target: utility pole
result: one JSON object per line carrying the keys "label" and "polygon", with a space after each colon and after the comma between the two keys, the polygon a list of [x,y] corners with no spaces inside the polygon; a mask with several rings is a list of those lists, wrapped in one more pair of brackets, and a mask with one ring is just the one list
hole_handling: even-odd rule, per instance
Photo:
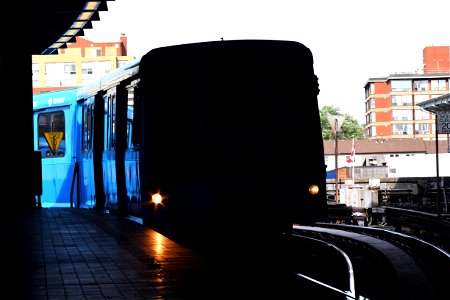
{"label": "utility pole", "polygon": [[335,141],[335,200],[337,205],[339,202],[339,186],[338,165],[338,134],[343,123],[345,119],[345,116],[339,115],[328,115],[327,118],[330,124],[333,134]]}

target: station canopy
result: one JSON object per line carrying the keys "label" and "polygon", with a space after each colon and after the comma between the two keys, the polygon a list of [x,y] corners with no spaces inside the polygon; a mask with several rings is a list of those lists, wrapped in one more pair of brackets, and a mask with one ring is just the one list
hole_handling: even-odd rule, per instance
{"label": "station canopy", "polygon": [[447,94],[427,100],[418,104],[421,108],[427,111],[434,113],[442,111],[450,111],[450,94]]}
{"label": "station canopy", "polygon": [[115,1],[113,0],[94,0],[90,1],[82,0],[32,0],[32,14],[31,55],[57,54],[59,48],[67,48],[67,43],[75,42],[76,36],[84,36],[83,29],[92,29],[92,21],[100,21],[99,11],[107,11],[107,1]]}

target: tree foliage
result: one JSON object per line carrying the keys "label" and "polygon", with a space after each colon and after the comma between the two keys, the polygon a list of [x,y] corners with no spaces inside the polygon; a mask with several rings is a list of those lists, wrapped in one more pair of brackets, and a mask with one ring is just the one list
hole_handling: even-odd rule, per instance
{"label": "tree foliage", "polygon": [[345,139],[364,139],[364,126],[359,124],[356,119],[348,114],[342,114],[337,107],[331,106],[323,106],[320,110],[320,118],[321,122],[323,139],[326,140],[334,140],[334,137],[332,129],[327,117],[329,115],[344,115],[345,119],[342,125],[338,134],[338,137],[340,140]]}

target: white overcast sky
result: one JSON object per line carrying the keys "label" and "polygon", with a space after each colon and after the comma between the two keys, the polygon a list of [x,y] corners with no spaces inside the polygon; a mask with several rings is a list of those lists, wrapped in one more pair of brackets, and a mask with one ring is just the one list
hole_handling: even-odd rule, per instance
{"label": "white overcast sky", "polygon": [[92,21],[93,28],[84,30],[84,38],[97,42],[118,41],[123,32],[128,38],[128,55],[139,57],[155,47],[187,43],[226,39],[277,39],[298,41],[311,49],[314,57],[314,68],[320,84],[319,106],[332,105],[339,108],[341,113],[348,113],[360,122],[364,123],[364,86],[369,78],[384,77],[397,72],[413,72],[423,66],[423,48],[427,46],[450,46],[450,0],[444,0],[340,0],[271,0],[116,0],[107,2],[109,11],[100,12],[100,21]]}

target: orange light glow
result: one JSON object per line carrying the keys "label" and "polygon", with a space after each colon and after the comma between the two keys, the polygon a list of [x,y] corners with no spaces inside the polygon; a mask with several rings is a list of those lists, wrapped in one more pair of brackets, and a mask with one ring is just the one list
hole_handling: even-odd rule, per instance
{"label": "orange light glow", "polygon": [[311,185],[309,188],[309,193],[313,195],[315,195],[319,193],[319,187],[316,185]]}
{"label": "orange light glow", "polygon": [[161,204],[163,199],[162,195],[158,193],[154,193],[156,194],[152,194],[151,197],[153,203],[157,204]]}
{"label": "orange light glow", "polygon": [[148,231],[148,246],[151,253],[155,252],[155,253],[162,256],[167,248],[166,244],[168,243],[168,239],[166,238],[162,235],[154,231]]}

